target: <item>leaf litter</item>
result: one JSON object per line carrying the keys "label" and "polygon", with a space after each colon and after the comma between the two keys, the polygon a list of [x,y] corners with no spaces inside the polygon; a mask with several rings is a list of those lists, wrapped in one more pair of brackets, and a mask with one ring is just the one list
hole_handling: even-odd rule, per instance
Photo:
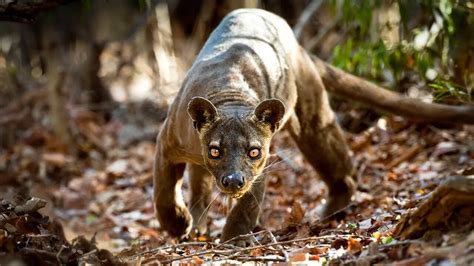
{"label": "leaf litter", "polygon": [[[254,245],[246,247],[233,246],[231,242],[220,243],[219,238],[229,207],[227,200],[214,191],[215,200],[210,207],[208,221],[209,235],[195,236],[179,242],[160,229],[155,217],[152,202],[152,168],[154,156],[154,135],[158,132],[160,122],[138,123],[117,116],[106,122],[90,111],[78,109],[71,111],[80,149],[79,158],[71,157],[52,135],[48,124],[39,123],[26,131],[20,126],[17,141],[0,154],[0,255],[0,264],[19,258],[28,264],[36,260],[53,264],[109,263],[120,264],[172,263],[178,265],[222,264],[303,265],[315,265],[347,263],[364,264],[397,262],[402,264],[449,263],[462,264],[474,262],[474,238],[472,221],[460,218],[455,220],[463,224],[449,224],[454,221],[440,221],[443,225],[419,232],[416,237],[401,237],[393,232],[397,225],[426,202],[440,184],[453,175],[472,176],[474,167],[474,126],[458,126],[451,128],[439,128],[429,125],[411,123],[396,117],[382,118],[386,127],[374,126],[359,134],[346,134],[353,153],[359,187],[352,204],[327,219],[319,220],[314,211],[324,200],[325,186],[285,132],[280,133],[274,140],[268,177],[266,198],[262,205],[261,223],[250,236],[254,239]],[[472,205],[454,204],[450,212],[472,213]],[[146,132],[146,137],[130,136],[130,127]],[[186,181],[183,188],[188,198]]]}

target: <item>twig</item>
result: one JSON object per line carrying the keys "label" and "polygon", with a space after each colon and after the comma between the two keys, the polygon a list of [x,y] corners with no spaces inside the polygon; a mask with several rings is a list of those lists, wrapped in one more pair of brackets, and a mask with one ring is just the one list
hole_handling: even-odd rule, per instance
{"label": "twig", "polygon": [[[272,257],[254,256],[240,256],[239,255],[238,260],[243,262],[247,261],[251,261],[270,262],[285,262],[287,261],[286,258],[282,257],[278,257],[272,258]],[[219,261],[221,260],[216,260]]]}
{"label": "twig", "polygon": [[270,237],[272,243],[277,243],[276,237],[275,237],[271,231],[268,231],[268,233]]}
{"label": "twig", "polygon": [[[356,237],[356,235],[328,235],[324,236],[316,236],[290,240],[267,244],[254,246],[252,247],[238,248],[223,250],[219,250],[213,249],[199,252],[192,254],[172,258],[165,260],[159,262],[162,263],[170,263],[174,261],[181,260],[189,258],[196,256],[201,256],[210,254],[214,254],[229,255],[230,253],[237,254],[248,251],[276,246],[281,245],[288,244],[292,244],[298,242],[302,242],[315,240],[326,239],[338,238],[347,237]],[[251,235],[253,234],[248,234]]]}
{"label": "twig", "polygon": [[158,251],[169,249],[173,249],[174,250],[178,248],[189,246],[202,245],[202,246],[209,245],[215,245],[215,243],[209,242],[183,242],[185,243],[181,243],[169,246],[163,246],[159,247],[149,250],[144,251],[134,255],[130,257],[132,258],[136,258],[136,257],[145,255],[150,253],[154,253]]}
{"label": "twig", "polygon": [[227,255],[232,252],[234,253],[240,251],[228,250],[220,250],[210,249],[212,250],[208,250],[199,252],[192,254],[176,257],[169,259],[161,261],[159,262],[164,264],[168,263],[172,263],[171,262],[185,259],[194,257],[195,256],[201,256],[209,254],[218,254]]}
{"label": "twig", "polygon": [[363,176],[364,173],[367,168],[367,164],[364,159],[360,165],[359,169],[357,171],[356,177],[356,181],[358,181],[362,180]]}
{"label": "twig", "polygon": [[239,235],[232,238],[216,246],[217,249],[223,245],[228,244],[238,239],[244,238],[257,235],[268,232],[268,230],[261,230],[263,231],[254,232],[247,234],[243,235]]}
{"label": "twig", "polygon": [[235,253],[221,258],[216,260],[213,261],[224,261],[232,259],[240,256],[241,252],[235,252]]}
{"label": "twig", "polygon": [[293,31],[298,41],[301,41],[302,33],[306,25],[313,15],[317,12],[321,5],[323,1],[321,0],[313,0],[305,9],[302,13],[293,29]]}
{"label": "twig", "polygon": [[391,169],[397,166],[403,162],[409,160],[418,154],[421,148],[421,145],[417,145],[413,147],[411,147],[405,152],[401,155],[397,157],[389,163],[387,165],[387,169]]}
{"label": "twig", "polygon": [[426,243],[419,240],[400,240],[402,241],[397,241],[392,243],[381,245],[379,245],[379,250],[381,250],[394,247],[397,246],[409,244],[417,244],[421,245]]}

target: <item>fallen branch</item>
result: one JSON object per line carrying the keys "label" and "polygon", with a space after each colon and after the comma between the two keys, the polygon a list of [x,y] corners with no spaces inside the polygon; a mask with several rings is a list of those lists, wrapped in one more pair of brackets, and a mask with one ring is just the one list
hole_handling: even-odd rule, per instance
{"label": "fallen branch", "polygon": [[474,215],[474,175],[469,176],[451,176],[434,191],[417,209],[403,217],[393,229],[392,234],[403,239],[410,239],[422,236],[424,233],[434,229],[439,229],[445,227],[453,227],[458,228],[472,220],[472,215]]}
{"label": "fallen branch", "polygon": [[[420,256],[403,260],[397,263],[399,265],[421,265],[426,264],[434,259],[442,260],[447,258],[451,258],[451,264],[456,265],[468,265],[472,260],[472,249],[470,249],[474,243],[474,234],[472,231],[464,240],[460,242],[453,246],[426,249]],[[471,255],[471,257],[468,256]]]}
{"label": "fallen branch", "polygon": [[282,257],[272,257],[254,256],[256,257],[248,256],[242,256],[238,257],[239,261],[244,262],[250,261],[269,262],[285,262],[287,261],[286,258]]}
{"label": "fallen branch", "polygon": [[315,64],[328,91],[346,98],[360,102],[372,108],[399,115],[415,121],[439,121],[451,123],[459,123],[474,124],[474,104],[469,104],[457,106],[434,103],[426,103],[418,99],[408,97],[386,89],[366,80],[343,71],[323,61],[315,56],[311,57]]}

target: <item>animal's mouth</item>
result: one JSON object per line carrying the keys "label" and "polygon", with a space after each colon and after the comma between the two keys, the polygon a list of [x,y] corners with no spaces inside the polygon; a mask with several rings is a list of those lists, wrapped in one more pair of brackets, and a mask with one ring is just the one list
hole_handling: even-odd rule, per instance
{"label": "animal's mouth", "polygon": [[223,189],[220,187],[218,187],[221,192],[227,196],[232,197],[230,198],[238,199],[242,197],[246,192],[247,194],[248,189],[244,190],[245,189],[242,189],[238,191],[230,191]]}
{"label": "animal's mouth", "polygon": [[235,199],[238,199],[242,197],[247,191],[245,191],[245,192],[228,195],[231,197]]}
{"label": "animal's mouth", "polygon": [[225,188],[220,185],[217,186],[220,191],[227,196],[232,197],[230,198],[238,199],[245,195],[247,193],[248,193],[252,185],[252,182],[247,182],[241,189],[235,190],[230,190]]}

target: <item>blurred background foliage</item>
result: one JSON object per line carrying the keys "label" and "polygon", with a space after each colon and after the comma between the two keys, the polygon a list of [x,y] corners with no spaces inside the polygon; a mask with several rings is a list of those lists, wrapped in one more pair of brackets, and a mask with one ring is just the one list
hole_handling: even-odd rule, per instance
{"label": "blurred background foliage", "polygon": [[385,84],[389,87],[402,89],[404,81],[408,78],[420,81],[420,85],[430,87],[435,101],[447,101],[448,98],[457,102],[472,102],[472,91],[474,83],[474,60],[473,56],[474,44],[474,18],[473,14],[474,3],[466,1],[430,0],[411,1],[407,0],[389,1],[371,0],[365,1],[331,0],[331,10],[336,17],[340,17],[339,23],[346,38],[334,47],[332,58],[332,63],[350,72]]}
{"label": "blurred background foliage", "polygon": [[[56,2],[65,3],[26,19],[7,13],[0,24],[0,115],[0,126],[6,130],[0,130],[0,146],[7,146],[25,134],[31,134],[31,119],[46,128],[52,128],[53,134],[69,147],[76,147],[74,153],[90,149],[82,144],[77,123],[81,123],[86,115],[106,121],[135,119],[133,128],[123,127],[119,133],[125,143],[146,133],[146,137],[152,139],[156,129],[144,130],[136,129],[151,124],[156,125],[165,118],[167,108],[177,91],[186,72],[208,36],[226,14],[235,8],[262,8],[283,16],[292,27],[299,27],[297,37],[304,48],[339,67],[396,91],[426,100],[457,104],[472,101],[474,74],[474,7],[473,1],[455,0],[363,0],[296,0],[292,1],[280,0],[145,0],[83,1],[37,0],[37,4]],[[333,99],[334,108],[341,113],[341,121],[346,130],[362,131],[380,116],[377,112],[343,100]],[[15,5],[19,2],[9,2],[2,5]],[[141,119],[129,114],[138,114]]]}

